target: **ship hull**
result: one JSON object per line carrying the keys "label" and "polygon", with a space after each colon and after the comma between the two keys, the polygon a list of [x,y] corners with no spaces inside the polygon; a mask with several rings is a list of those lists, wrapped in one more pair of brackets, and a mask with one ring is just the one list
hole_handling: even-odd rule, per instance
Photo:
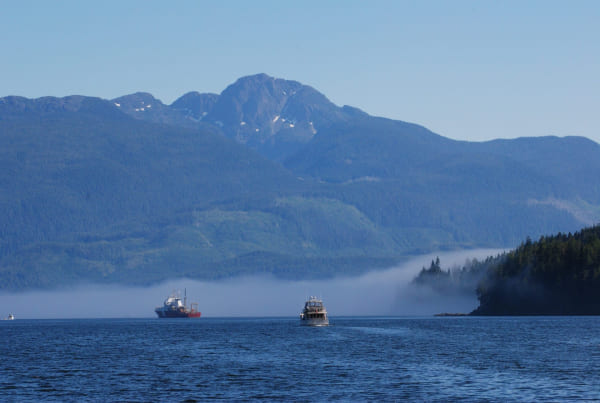
{"label": "ship hull", "polygon": [[305,326],[316,326],[314,327],[321,326],[326,326],[330,325],[328,319],[301,319],[301,324]]}
{"label": "ship hull", "polygon": [[171,311],[173,310],[167,311],[158,310],[154,312],[156,312],[159,318],[200,318],[201,316],[201,312],[191,312]]}

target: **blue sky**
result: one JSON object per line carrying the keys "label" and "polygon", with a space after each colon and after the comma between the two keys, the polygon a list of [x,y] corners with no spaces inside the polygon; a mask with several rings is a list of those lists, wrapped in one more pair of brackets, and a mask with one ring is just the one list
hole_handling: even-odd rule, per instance
{"label": "blue sky", "polygon": [[148,91],[168,105],[187,91],[220,92],[241,76],[263,72],[276,77],[296,80],[316,88],[336,104],[357,106],[370,114],[419,123],[444,136],[471,141],[541,135],[581,135],[600,142],[600,1],[304,1],[300,2],[282,1],[37,1],[2,1],[0,15],[0,96],[15,95],[30,97],[82,94],[110,99],[138,91]]}

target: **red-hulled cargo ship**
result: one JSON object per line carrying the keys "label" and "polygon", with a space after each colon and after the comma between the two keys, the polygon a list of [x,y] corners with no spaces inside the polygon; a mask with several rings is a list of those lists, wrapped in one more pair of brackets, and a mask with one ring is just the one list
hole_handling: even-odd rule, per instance
{"label": "red-hulled cargo ship", "polygon": [[187,306],[187,297],[185,291],[183,303],[179,293],[173,292],[164,302],[163,307],[157,307],[155,310],[159,318],[200,318],[201,313],[198,309],[198,303],[191,303],[189,309]]}

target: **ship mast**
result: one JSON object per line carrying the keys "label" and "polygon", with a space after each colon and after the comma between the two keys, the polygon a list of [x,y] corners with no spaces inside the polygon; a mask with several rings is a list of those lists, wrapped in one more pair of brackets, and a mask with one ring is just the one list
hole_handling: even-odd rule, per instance
{"label": "ship mast", "polygon": [[186,288],[184,288],[184,307],[187,308],[187,295]]}

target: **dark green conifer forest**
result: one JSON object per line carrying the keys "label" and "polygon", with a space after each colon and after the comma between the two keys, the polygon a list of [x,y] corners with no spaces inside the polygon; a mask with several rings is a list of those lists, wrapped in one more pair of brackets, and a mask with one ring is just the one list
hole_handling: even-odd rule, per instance
{"label": "dark green conifer forest", "polygon": [[486,315],[595,315],[600,314],[600,226],[595,226],[570,234],[559,233],[552,236],[542,237],[535,243],[529,238],[516,249],[506,254],[499,263],[489,270],[478,284],[477,293],[480,305],[473,314]]}

